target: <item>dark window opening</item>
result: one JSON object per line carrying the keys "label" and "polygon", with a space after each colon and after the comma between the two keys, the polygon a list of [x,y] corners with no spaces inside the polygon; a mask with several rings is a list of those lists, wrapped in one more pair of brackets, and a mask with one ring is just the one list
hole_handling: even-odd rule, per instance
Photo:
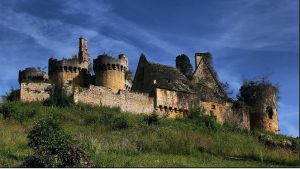
{"label": "dark window opening", "polygon": [[211,109],[215,109],[216,108],[215,105],[211,105]]}
{"label": "dark window opening", "polygon": [[272,107],[268,106],[266,110],[268,115],[269,119],[273,119],[273,113],[274,115]]}

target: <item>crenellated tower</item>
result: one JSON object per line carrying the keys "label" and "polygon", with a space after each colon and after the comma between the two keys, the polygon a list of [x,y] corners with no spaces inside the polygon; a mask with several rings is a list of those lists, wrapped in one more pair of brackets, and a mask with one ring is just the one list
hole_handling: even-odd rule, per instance
{"label": "crenellated tower", "polygon": [[97,56],[97,59],[94,59],[94,63],[93,67],[95,74],[95,85],[100,86],[104,86],[110,88],[113,92],[117,92],[120,90],[125,90],[125,73],[128,69],[128,59],[124,54],[120,54],[118,59],[117,59],[105,54],[104,54]]}
{"label": "crenellated tower", "polygon": [[53,58],[49,58],[48,63],[48,71],[49,79],[56,83],[61,83],[65,85],[75,84],[81,86],[86,86],[89,71],[90,57],[87,51],[87,40],[82,37],[80,38],[79,39],[79,47],[78,56],[73,58],[67,59],[58,60]]}

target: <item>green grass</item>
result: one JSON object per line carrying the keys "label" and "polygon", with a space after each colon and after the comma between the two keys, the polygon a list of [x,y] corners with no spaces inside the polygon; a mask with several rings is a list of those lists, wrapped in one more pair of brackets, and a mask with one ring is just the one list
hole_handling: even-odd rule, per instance
{"label": "green grass", "polygon": [[[299,163],[299,153],[293,152],[289,150],[280,148],[270,148],[258,142],[253,136],[233,131],[223,127],[219,130],[215,131],[210,130],[189,120],[183,119],[161,119],[159,125],[152,125],[148,126],[145,120],[146,115],[135,115],[127,113],[121,113],[118,108],[97,107],[81,104],[63,108],[55,107],[48,107],[38,103],[24,103],[16,102],[11,104],[12,114],[11,119],[4,119],[0,114],[0,167],[17,167],[23,162],[25,158],[30,156],[33,152],[27,145],[27,135],[34,124],[34,122],[47,115],[53,114],[61,119],[65,131],[80,141],[80,145],[90,156],[95,167],[276,167],[297,166]],[[240,160],[236,160],[228,157],[233,157],[240,158]],[[128,127],[123,127],[125,122]],[[120,121],[122,122],[121,128]]]}

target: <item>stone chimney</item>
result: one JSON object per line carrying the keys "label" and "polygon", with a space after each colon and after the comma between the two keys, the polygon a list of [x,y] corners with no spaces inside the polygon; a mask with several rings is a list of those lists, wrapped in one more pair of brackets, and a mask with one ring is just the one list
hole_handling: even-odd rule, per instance
{"label": "stone chimney", "polygon": [[197,52],[199,53],[195,53],[195,68],[197,68],[202,58],[205,58],[206,59],[212,55],[208,52]]}

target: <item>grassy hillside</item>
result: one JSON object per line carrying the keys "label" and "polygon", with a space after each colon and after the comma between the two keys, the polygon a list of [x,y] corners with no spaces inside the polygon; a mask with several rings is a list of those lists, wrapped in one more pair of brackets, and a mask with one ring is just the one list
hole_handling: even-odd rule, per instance
{"label": "grassy hillside", "polygon": [[147,125],[146,115],[135,115],[127,113],[121,113],[117,108],[96,107],[85,105],[73,105],[63,108],[52,106],[44,106],[40,103],[27,103],[13,102],[2,105],[0,117],[0,167],[16,167],[23,163],[25,159],[33,154],[33,151],[29,148],[27,135],[34,125],[34,122],[50,114],[57,116],[61,120],[63,129],[79,141],[80,147],[84,149],[90,156],[95,167],[274,167],[297,166],[299,163],[299,153],[287,149],[267,147],[263,144],[258,142],[254,136],[242,131],[227,127],[215,128],[202,124],[201,121],[184,119],[160,119],[159,124]]}

